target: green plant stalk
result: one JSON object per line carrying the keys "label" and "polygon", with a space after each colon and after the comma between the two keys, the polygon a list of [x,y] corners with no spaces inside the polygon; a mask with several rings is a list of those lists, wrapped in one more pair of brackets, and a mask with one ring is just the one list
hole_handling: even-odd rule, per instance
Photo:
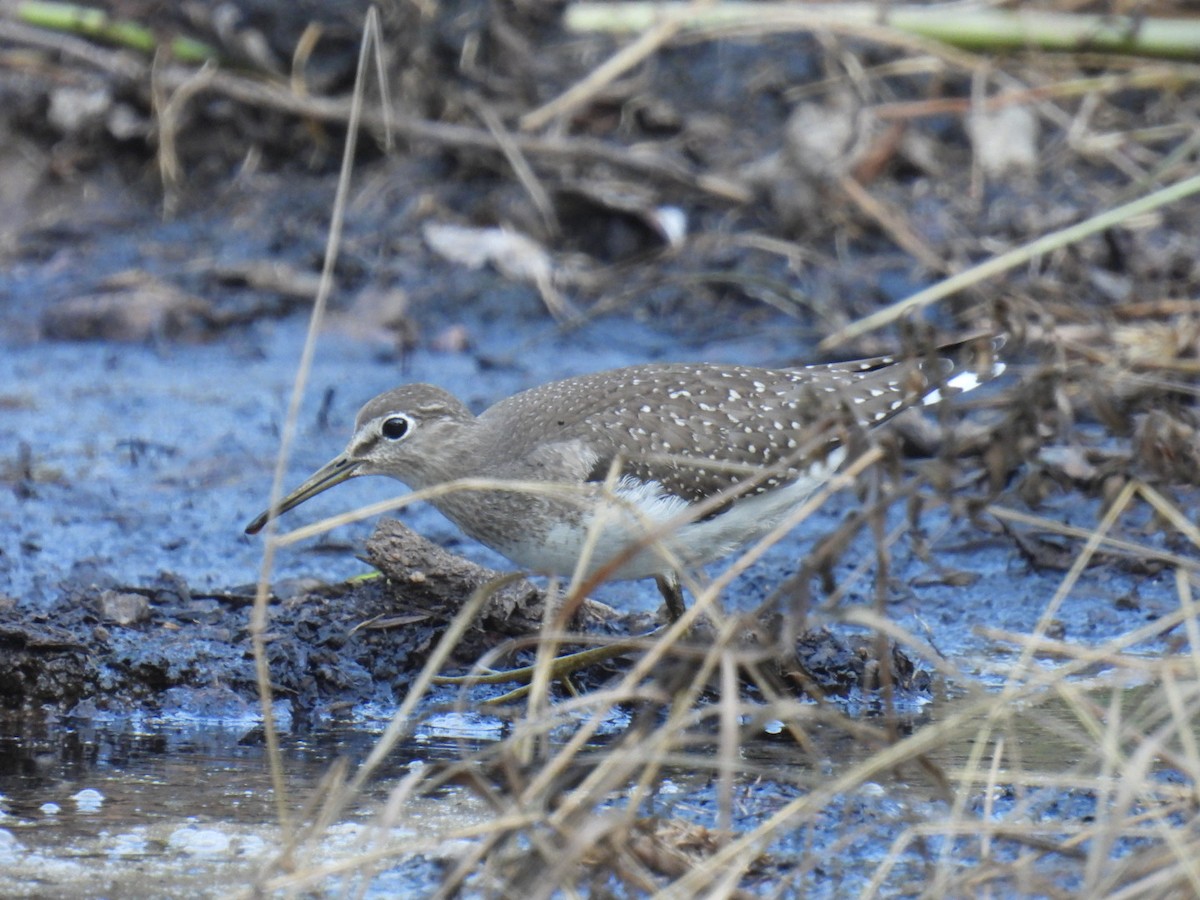
{"label": "green plant stalk", "polygon": [[[102,10],[83,7],[74,4],[28,0],[17,5],[17,18],[25,23],[50,30],[82,35],[149,54],[154,53],[162,43],[152,30],[133,21],[115,19]],[[196,63],[220,59],[220,53],[209,44],[187,37],[178,36],[169,40],[166,45],[175,59],[183,62]]]}
{"label": "green plant stalk", "polygon": [[643,32],[668,15],[676,17],[684,31],[736,28],[769,31],[818,29],[822,28],[865,29],[891,28],[966,49],[995,51],[1030,49],[1073,52],[1103,52],[1186,59],[1200,58],[1200,20],[1054,13],[1029,10],[949,9],[937,5],[924,7],[862,3],[797,5],[788,3],[746,3],[734,1],[706,6],[681,2],[575,3],[567,7],[564,22],[573,31]]}

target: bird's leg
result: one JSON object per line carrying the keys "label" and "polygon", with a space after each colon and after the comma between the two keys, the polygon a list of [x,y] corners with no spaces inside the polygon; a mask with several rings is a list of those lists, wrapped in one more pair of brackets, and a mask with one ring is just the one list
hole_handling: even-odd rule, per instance
{"label": "bird's leg", "polygon": [[673,623],[683,616],[686,609],[679,577],[677,572],[672,571],[666,574],[655,576],[656,583],[663,597],[667,610],[669,621]]}

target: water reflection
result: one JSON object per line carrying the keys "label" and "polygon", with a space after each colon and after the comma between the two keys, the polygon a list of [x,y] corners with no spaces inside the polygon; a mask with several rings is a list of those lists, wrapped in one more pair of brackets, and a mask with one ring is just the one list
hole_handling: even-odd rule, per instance
{"label": "water reflection", "polygon": [[[4,896],[89,895],[105,894],[191,896],[245,885],[281,840],[275,801],[260,727],[246,723],[151,720],[93,720],[27,718],[0,720],[0,865],[5,871]],[[378,728],[349,726],[280,736],[291,809],[299,811],[338,757],[356,763],[364,758],[378,737]],[[463,753],[460,739],[444,736],[416,741],[392,754],[379,773],[377,793],[362,798],[347,814],[339,835],[352,843],[371,818],[387,791],[413,762]],[[473,814],[474,800],[449,788],[420,820],[423,833],[461,825]]]}
{"label": "water reflection", "polygon": [[[144,719],[29,719],[0,720],[0,860],[5,896],[87,895],[220,896],[252,885],[285,844],[260,726],[253,721]],[[1091,792],[1071,794],[1069,779],[1056,786],[1054,778],[1078,769],[1081,749],[1090,743],[1070,705],[1047,696],[1031,716],[1017,716],[1001,728],[980,730],[989,717],[969,696],[944,696],[883,716],[848,716],[831,706],[799,718],[773,737],[759,723],[741,722],[762,737],[742,740],[726,786],[733,834],[750,832],[787,805],[817,792],[894,742],[950,721],[966,708],[974,712],[916,758],[873,770],[872,777],[825,801],[805,822],[776,832],[769,852],[793,872],[826,870],[836,861],[848,883],[869,877],[901,831],[944,821],[952,805],[954,773],[964,769],[981,736],[985,762],[1003,739],[1006,765],[1016,760],[1044,784],[1034,799],[1041,821],[1095,805]],[[297,853],[296,865],[332,873],[321,889],[339,892],[345,864],[383,846],[386,858],[366,867],[369,896],[428,895],[468,843],[462,837],[471,826],[495,821],[496,811],[456,780],[427,796],[417,792],[398,803],[391,793],[417,766],[480,755],[475,788],[504,804],[511,778],[524,785],[537,769],[522,769],[505,723],[481,713],[441,711],[424,719],[411,739],[391,752],[357,801]],[[677,827],[713,828],[722,812],[720,730],[693,727],[664,759],[653,789],[638,796],[644,820]],[[288,809],[299,822],[313,818],[312,802],[337,759],[352,769],[370,754],[386,722],[382,717],[280,736]],[[561,776],[566,789],[592,774],[590,766],[617,751],[629,732],[617,729],[594,740]],[[903,865],[916,870],[929,862],[919,841],[904,853]],[[621,804],[626,787],[614,783],[611,803]],[[1133,687],[1122,696],[1135,706],[1143,689]],[[1008,796],[992,793],[989,817]],[[276,878],[287,879],[287,866],[271,869]],[[392,809],[383,828],[380,810]]]}

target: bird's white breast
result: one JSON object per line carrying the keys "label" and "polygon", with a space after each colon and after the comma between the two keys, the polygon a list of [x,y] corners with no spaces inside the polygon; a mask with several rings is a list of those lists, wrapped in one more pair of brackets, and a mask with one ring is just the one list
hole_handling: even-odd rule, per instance
{"label": "bird's white breast", "polygon": [[793,481],[766,491],[737,498],[730,508],[708,519],[687,521],[688,502],[663,490],[657,482],[643,482],[626,476],[576,524],[563,521],[552,526],[541,541],[497,548],[520,566],[544,574],[571,576],[586,553],[588,560],[585,572],[592,573],[651,535],[662,533],[661,542],[636,551],[629,560],[619,565],[610,576],[616,579],[635,579],[701,565],[722,558],[765,535],[827,480],[845,458],[845,448],[837,448],[824,460]]}

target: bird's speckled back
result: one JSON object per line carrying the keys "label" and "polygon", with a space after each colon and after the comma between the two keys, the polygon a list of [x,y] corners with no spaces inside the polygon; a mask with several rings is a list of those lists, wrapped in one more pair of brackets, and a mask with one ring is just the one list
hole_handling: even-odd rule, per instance
{"label": "bird's speckled back", "polygon": [[[505,459],[509,476],[539,477],[537,472],[514,472],[539,444],[582,442],[596,454],[586,480],[603,481],[618,453],[622,459],[621,474],[659,482],[667,491],[689,501],[702,500],[765,468],[784,464],[804,467],[843,443],[849,430],[879,424],[917,401],[937,383],[944,369],[938,364],[939,378],[927,378],[925,360],[895,365],[886,357],[864,361],[781,370],[709,364],[650,364],[577,377],[542,385],[500,401],[480,416],[480,423],[491,430],[492,459]],[[766,490],[789,477],[786,471],[763,481],[757,489]]]}

